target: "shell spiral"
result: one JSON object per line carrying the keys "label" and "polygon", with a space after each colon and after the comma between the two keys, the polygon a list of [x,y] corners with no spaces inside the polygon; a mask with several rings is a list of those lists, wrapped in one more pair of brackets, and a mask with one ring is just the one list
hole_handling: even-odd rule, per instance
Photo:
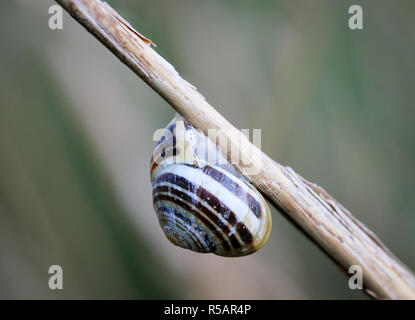
{"label": "shell spiral", "polygon": [[160,225],[169,241],[178,246],[202,253],[213,253],[221,256],[234,257],[248,255],[260,249],[266,242],[271,231],[271,215],[268,205],[258,190],[227,161],[223,158],[215,145],[201,132],[188,123],[177,114],[164,130],[163,134],[154,149],[150,165],[150,172],[153,190],[153,203]]}

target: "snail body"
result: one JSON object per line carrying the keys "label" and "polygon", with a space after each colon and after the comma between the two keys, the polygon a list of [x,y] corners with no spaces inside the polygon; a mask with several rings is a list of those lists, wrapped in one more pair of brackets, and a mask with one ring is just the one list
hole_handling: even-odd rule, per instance
{"label": "snail body", "polygon": [[153,190],[153,203],[160,225],[169,241],[178,246],[202,253],[213,253],[221,256],[234,257],[248,255],[258,250],[267,242],[271,229],[271,215],[268,205],[257,189],[243,176],[225,159],[221,155],[216,146],[201,132],[188,123],[181,116],[177,115],[164,130],[162,137],[155,147],[151,161],[151,167],[150,171]]}

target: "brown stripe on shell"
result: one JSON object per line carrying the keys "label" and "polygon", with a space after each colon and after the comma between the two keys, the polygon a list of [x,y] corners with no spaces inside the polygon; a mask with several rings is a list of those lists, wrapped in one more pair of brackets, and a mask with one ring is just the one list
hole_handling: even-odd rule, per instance
{"label": "brown stripe on shell", "polygon": [[213,208],[226,220],[233,226],[237,223],[237,219],[236,214],[232,211],[221,201],[214,195],[205,189],[201,186],[195,185],[187,179],[172,173],[164,173],[156,179],[156,183],[164,182],[168,182],[178,186],[187,191],[194,193],[199,199],[203,199],[209,206]]}
{"label": "brown stripe on shell", "polygon": [[[180,176],[170,173],[165,173],[158,177],[155,183],[168,182],[190,192],[194,193],[199,199],[202,199],[212,208],[233,226],[237,224],[236,214],[214,195],[202,187],[200,186],[196,186],[186,179]],[[195,203],[195,199],[181,192],[179,192],[184,196],[200,210],[215,222],[226,234],[230,234],[230,230],[222,221],[200,202]],[[243,241],[247,244],[251,243],[253,239],[252,235],[246,227],[244,229],[239,227],[238,233]],[[240,248],[240,243],[232,234],[229,238],[235,248]],[[165,189],[173,193],[173,188],[168,187]],[[241,222],[237,225],[243,225]],[[163,187],[158,187],[157,189]]]}
{"label": "brown stripe on shell", "polygon": [[236,229],[238,233],[239,234],[241,239],[246,243],[248,243],[248,244],[253,242],[253,238],[252,235],[247,228],[244,223],[238,223],[236,227]]}
{"label": "brown stripe on shell", "polygon": [[[185,224],[189,225],[191,223],[188,218],[185,217],[175,210],[174,211],[174,215],[179,219],[175,221],[176,227],[183,231],[184,233],[188,234],[191,239],[192,239],[194,244],[196,245],[200,252],[209,252],[205,250],[205,246],[203,246],[202,242],[201,244],[197,236],[185,229]],[[163,206],[160,207],[158,207],[159,210],[164,211],[170,209]],[[207,242],[214,242],[210,239],[205,239],[207,238],[203,239]],[[184,238],[183,238],[189,245],[190,247],[190,243]],[[164,218],[164,220],[168,220],[170,219]],[[214,247],[212,247],[208,249],[214,249]],[[183,223],[179,222],[177,221],[183,221]]]}
{"label": "brown stripe on shell", "polygon": [[[179,222],[180,220],[179,221],[180,218],[175,221],[175,227],[179,229],[184,233],[185,233],[190,237],[192,241],[199,250],[197,251],[202,251],[203,249],[203,245],[199,242],[197,237],[193,234],[188,232],[185,225]],[[191,243],[189,243],[183,236],[182,238],[191,248]],[[161,207],[159,209],[161,210],[165,209]],[[177,214],[176,216],[178,216]]]}
{"label": "brown stripe on shell", "polygon": [[[226,236],[229,240],[233,247],[237,249],[241,247],[241,243],[237,239],[231,232],[229,228],[213,213],[207,208],[201,205],[201,203],[196,201],[191,197],[177,189],[173,189],[167,186],[158,186],[153,192],[155,196],[162,192],[170,193],[178,197],[181,203],[185,204],[183,206],[175,201],[170,201],[177,205],[182,207],[186,210],[190,211],[195,214],[199,219],[200,214],[194,211],[189,204],[189,203],[193,205],[214,223],[214,225],[212,224],[205,218],[206,224],[204,220],[203,222],[208,228],[214,232],[217,237],[224,241],[225,239],[223,236],[216,228],[217,227],[224,232]],[[229,243],[225,242],[227,247],[230,251]]]}
{"label": "brown stripe on shell", "polygon": [[208,165],[207,165],[201,170],[206,174],[221,184],[237,197],[244,201],[257,218],[260,218],[262,214],[261,210],[261,206],[259,202],[250,194],[243,189],[238,183],[231,179],[229,177],[218,170]]}
{"label": "brown stripe on shell", "polygon": [[154,193],[153,202],[155,203],[158,201],[169,201],[180,207],[184,208],[183,209],[193,213],[195,217],[203,223],[207,228],[213,232],[220,241],[226,251],[230,251],[231,249],[229,245],[223,236],[215,227],[211,222],[190,207],[185,201],[180,199],[181,198],[175,198],[171,196],[163,195],[157,195],[157,193]]}
{"label": "brown stripe on shell", "polygon": [[[151,157],[150,164],[150,176],[154,175],[153,174],[153,172],[157,167],[161,161],[158,160],[161,158],[163,158],[163,160],[167,159],[167,158],[176,156],[178,154],[178,150],[175,146],[171,147],[171,146],[167,148],[166,148],[161,152],[160,153],[156,153],[156,159],[154,159],[154,153],[153,151],[153,156]],[[167,157],[166,155],[167,153]]]}

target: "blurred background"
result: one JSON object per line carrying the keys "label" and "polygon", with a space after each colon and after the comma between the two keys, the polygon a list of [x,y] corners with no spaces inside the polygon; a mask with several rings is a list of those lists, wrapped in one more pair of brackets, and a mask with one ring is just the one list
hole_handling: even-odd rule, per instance
{"label": "blurred background", "polygon": [[[166,125],[175,113],[164,101],[65,12],[62,30],[49,30],[48,25],[50,0],[5,0],[0,5],[0,298],[79,299],[93,298],[278,299],[367,299],[362,292],[349,290],[346,278],[336,266],[274,209],[273,230],[268,244],[253,256],[231,259],[194,253],[173,246],[164,238],[152,206],[149,161],[153,146],[153,131]],[[291,167],[306,178],[322,186],[378,235],[395,254],[411,268],[415,270],[415,217],[413,206],[415,183],[415,89],[415,34],[415,1],[309,1],[187,0],[165,1],[107,0],[111,5],[138,30],[157,44],[156,50],[176,67],[182,76],[197,87],[210,103],[237,127],[262,129],[262,149],[278,162]],[[364,15],[364,30],[351,31],[348,27],[348,6],[361,3]],[[62,265],[64,290],[48,289],[48,267],[54,264]]]}

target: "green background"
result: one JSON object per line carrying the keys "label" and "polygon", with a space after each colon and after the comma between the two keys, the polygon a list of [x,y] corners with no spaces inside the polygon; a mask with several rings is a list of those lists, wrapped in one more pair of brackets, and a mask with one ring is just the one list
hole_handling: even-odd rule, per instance
{"label": "green background", "polygon": [[[65,12],[62,30],[49,30],[48,25],[50,0],[5,0],[0,5],[0,298],[81,298],[312,299],[366,299],[362,292],[349,290],[346,278],[334,264],[277,212],[273,211],[273,230],[268,244],[255,255],[234,259],[198,254],[172,246],[164,237],[152,208],[149,162],[153,144],[153,131],[165,126],[175,113],[169,106]],[[107,0],[110,4],[138,30],[158,44],[157,51],[175,66],[182,76],[197,87],[210,103],[237,127],[262,129],[262,149],[278,162],[291,167],[306,178],[322,186],[378,235],[410,268],[415,269],[415,216],[413,212],[415,181],[415,111],[414,107],[415,1],[273,1]],[[364,12],[364,30],[351,31],[348,27],[348,7],[353,4],[361,4]],[[48,267],[54,264],[63,266],[64,290],[48,289]]]}

